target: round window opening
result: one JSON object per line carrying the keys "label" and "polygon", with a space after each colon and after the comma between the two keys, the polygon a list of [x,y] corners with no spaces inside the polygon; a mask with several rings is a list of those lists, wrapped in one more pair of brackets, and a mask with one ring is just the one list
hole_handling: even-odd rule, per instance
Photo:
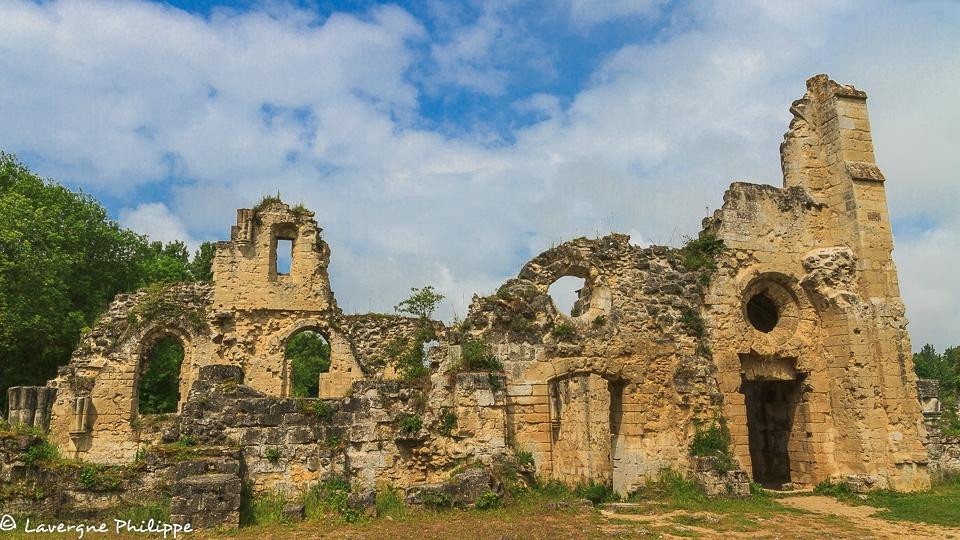
{"label": "round window opening", "polygon": [[746,307],[747,317],[752,326],[761,332],[768,333],[772,331],[777,325],[779,321],[779,309],[777,305],[764,291],[753,296],[748,302]]}

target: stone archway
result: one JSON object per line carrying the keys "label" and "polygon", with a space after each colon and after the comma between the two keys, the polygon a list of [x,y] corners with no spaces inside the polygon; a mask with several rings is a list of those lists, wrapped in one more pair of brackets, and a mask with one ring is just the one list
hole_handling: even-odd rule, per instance
{"label": "stone archway", "polygon": [[281,396],[292,396],[292,374],[284,357],[286,346],[295,335],[305,331],[313,331],[323,336],[329,347],[329,367],[327,371],[319,374],[318,398],[341,398],[348,393],[353,382],[363,378],[362,370],[354,355],[350,342],[344,334],[332,328],[325,319],[305,318],[290,325],[277,335],[271,346],[272,355],[276,356],[278,365],[282,366],[280,371],[282,380],[278,390]]}
{"label": "stone archway", "polygon": [[[153,374],[153,384],[160,383],[152,388],[155,391],[166,391],[175,392],[174,406],[160,410],[154,410],[156,403],[168,401],[164,399],[152,402],[153,407],[143,414],[166,413],[178,413],[186,401],[192,379],[190,366],[192,365],[192,341],[188,335],[178,328],[164,326],[148,330],[135,350],[136,358],[132,394],[131,418],[137,418],[141,413],[141,403],[145,396],[141,392],[152,390],[143,385],[149,384]],[[178,366],[163,366],[170,372],[164,373],[158,371],[155,361],[170,362],[169,358],[156,357],[157,349],[174,343],[180,350]]]}

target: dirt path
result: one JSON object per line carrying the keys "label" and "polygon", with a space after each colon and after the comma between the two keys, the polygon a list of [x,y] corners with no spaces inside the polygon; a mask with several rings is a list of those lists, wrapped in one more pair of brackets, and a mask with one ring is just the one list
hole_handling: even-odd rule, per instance
{"label": "dirt path", "polygon": [[783,505],[814,513],[828,515],[835,515],[849,520],[857,524],[861,528],[868,531],[877,539],[894,539],[899,540],[919,538],[942,539],[960,539],[960,529],[948,528],[935,525],[921,523],[900,521],[889,521],[872,516],[881,509],[869,506],[857,506],[844,504],[831,497],[821,496],[786,497],[778,501]]}

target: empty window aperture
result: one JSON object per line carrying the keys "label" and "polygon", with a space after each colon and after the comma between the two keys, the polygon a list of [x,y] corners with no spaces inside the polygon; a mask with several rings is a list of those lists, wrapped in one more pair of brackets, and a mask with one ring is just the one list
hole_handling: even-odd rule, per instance
{"label": "empty window aperture", "polygon": [[575,304],[579,297],[578,291],[584,287],[585,283],[585,279],[573,276],[564,276],[552,283],[548,289],[548,293],[552,299],[555,307],[560,312],[569,315],[573,315],[572,311]]}
{"label": "empty window aperture", "polygon": [[290,366],[292,378],[292,389],[291,394],[295,397],[317,398],[319,394],[319,374],[328,372],[330,365],[330,348],[328,342],[320,333],[310,330],[304,330],[291,337],[285,348],[285,357]]}
{"label": "empty window aperture", "polygon": [[754,328],[762,332],[767,333],[771,332],[777,325],[779,321],[779,309],[776,303],[765,293],[761,292],[751,297],[746,306],[747,316],[748,320]]}
{"label": "empty window aperture", "polygon": [[277,261],[276,262],[276,270],[278,275],[289,275],[291,271],[293,254],[293,239],[288,239],[278,238],[276,248]]}
{"label": "empty window aperture", "polygon": [[138,394],[139,398],[138,409],[140,414],[155,414],[176,412],[180,396],[179,392],[180,374],[181,367],[184,357],[184,348],[177,338],[169,337],[157,342],[147,354],[144,360],[143,370],[140,377]]}

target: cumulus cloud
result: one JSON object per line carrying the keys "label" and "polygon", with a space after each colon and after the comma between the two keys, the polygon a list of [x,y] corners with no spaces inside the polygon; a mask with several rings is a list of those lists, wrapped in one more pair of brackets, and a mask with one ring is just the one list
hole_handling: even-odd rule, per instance
{"label": "cumulus cloud", "polygon": [[[803,93],[803,80],[819,71],[867,90],[878,158],[886,175],[902,284],[915,343],[954,344],[960,286],[931,269],[957,268],[959,249],[943,249],[960,231],[955,215],[960,194],[950,146],[960,115],[953,93],[960,84],[960,9],[950,4],[811,2],[694,2],[663,20],[656,32],[601,52],[584,84],[564,95],[546,87],[515,96],[517,76],[549,81],[558,58],[544,35],[534,35],[539,14],[511,1],[485,3],[466,14],[438,6],[418,19],[399,7],[377,7],[359,14],[335,14],[323,19],[297,8],[215,13],[205,18],[153,3],[124,0],[62,0],[40,4],[17,1],[0,3],[0,118],[0,147],[17,152],[42,173],[95,189],[125,202],[121,221],[153,235],[168,229],[189,238],[225,237],[235,210],[279,190],[286,200],[313,208],[333,249],[331,273],[338,300],[346,310],[388,310],[414,286],[433,283],[448,297],[442,316],[463,315],[473,292],[488,293],[539,251],[575,236],[630,230],[636,243],[675,243],[698,229],[701,218],[721,204],[723,189],[733,179],[780,185],[778,146],[789,119],[788,104]],[[500,126],[506,137],[485,130],[437,130],[423,99],[447,92],[497,97],[493,105],[534,120]],[[575,2],[564,4],[589,43],[592,24],[663,15],[659,3]],[[162,204],[140,194],[163,191]],[[898,226],[923,218],[924,228]]]}
{"label": "cumulus cloud", "polygon": [[183,241],[191,251],[195,250],[199,244],[189,233],[187,229],[179,218],[170,212],[165,204],[157,202],[158,203],[142,203],[133,208],[126,208],[120,211],[119,221],[122,226],[149,237],[153,241],[160,241],[165,243],[178,240]]}

